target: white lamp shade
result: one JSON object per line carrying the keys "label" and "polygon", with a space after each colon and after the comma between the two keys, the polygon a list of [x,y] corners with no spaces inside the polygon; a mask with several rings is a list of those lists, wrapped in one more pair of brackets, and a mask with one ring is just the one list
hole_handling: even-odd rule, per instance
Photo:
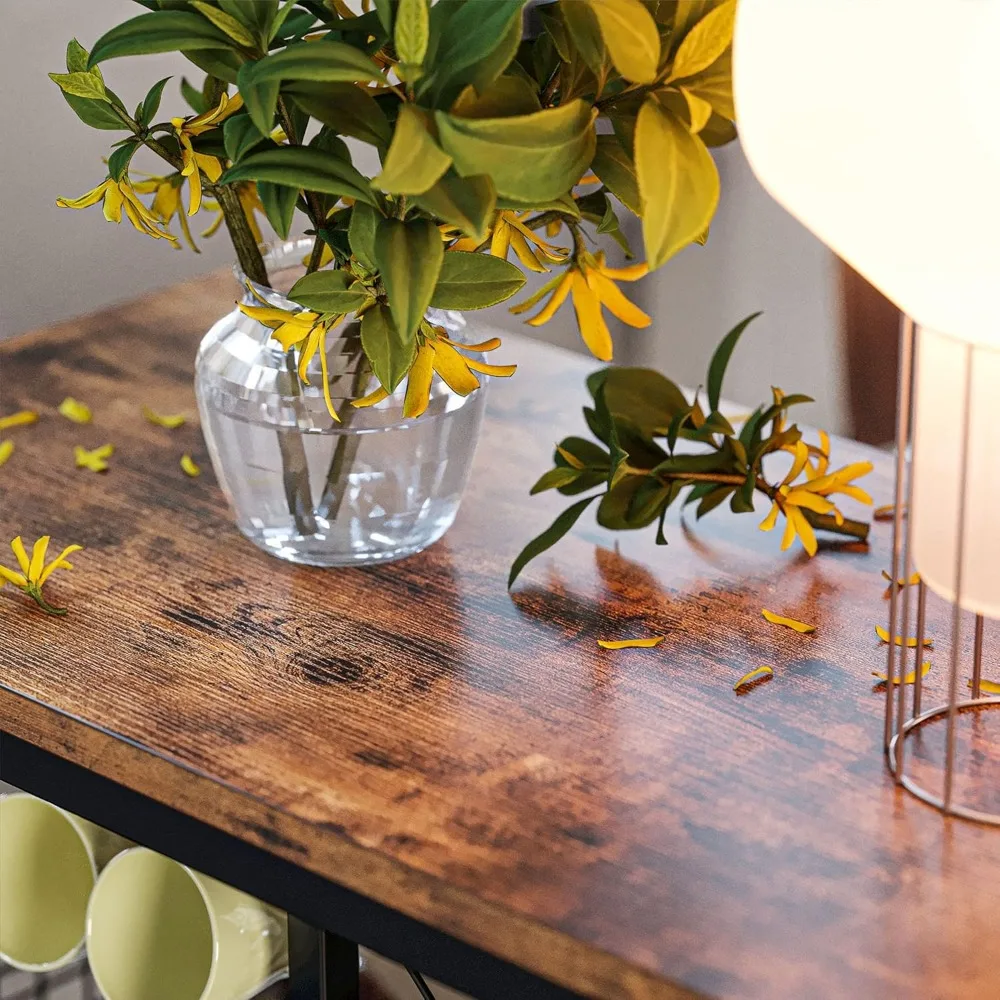
{"label": "white lamp shade", "polygon": [[774,198],[919,324],[980,343],[1000,343],[1000,0],[739,0],[734,41],[734,87],[739,133],[753,171]]}
{"label": "white lamp shade", "polygon": [[[926,583],[939,595],[959,602],[966,610],[1000,618],[1000,350],[970,344],[923,327],[918,330],[913,467],[912,541],[915,565]],[[970,421],[965,475],[961,466],[967,384]],[[956,593],[960,530],[964,536],[960,593]],[[965,519],[963,531],[959,514],[964,485]],[[971,381],[967,382],[967,370],[971,363]]]}

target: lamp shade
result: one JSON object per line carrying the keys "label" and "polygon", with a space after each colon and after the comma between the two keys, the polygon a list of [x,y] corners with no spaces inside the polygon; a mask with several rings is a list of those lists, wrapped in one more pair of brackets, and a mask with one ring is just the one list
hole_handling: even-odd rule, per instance
{"label": "lamp shade", "polygon": [[922,326],[981,343],[1000,345],[1000,94],[1000,0],[739,0],[734,40],[734,91],[740,135],[749,162],[763,185],[780,204]]}

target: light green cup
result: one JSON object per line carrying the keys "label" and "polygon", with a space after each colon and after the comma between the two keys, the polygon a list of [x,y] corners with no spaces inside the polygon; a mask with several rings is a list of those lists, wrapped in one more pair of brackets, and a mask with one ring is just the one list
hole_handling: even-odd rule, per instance
{"label": "light green cup", "polygon": [[287,922],[284,912],[147,849],[135,847],[117,856],[101,875],[92,893],[86,921],[86,940],[91,972],[105,1000],[248,1000],[288,973]]}
{"label": "light green cup", "polygon": [[36,797],[21,792],[0,796],[0,959],[15,968],[33,972],[52,971],[77,959],[83,947],[88,901],[99,871],[119,852],[129,846],[128,841]]}

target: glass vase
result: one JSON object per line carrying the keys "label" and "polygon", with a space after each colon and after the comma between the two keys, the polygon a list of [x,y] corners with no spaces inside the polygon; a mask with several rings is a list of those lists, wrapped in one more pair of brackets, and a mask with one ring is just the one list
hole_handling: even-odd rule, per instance
{"label": "glass vase", "polygon": [[[347,323],[327,334],[326,349],[331,397],[341,422],[332,419],[323,398],[319,352],[308,367],[309,386],[299,381],[294,359],[274,340],[270,329],[236,309],[215,323],[201,342],[196,365],[196,390],[203,431],[216,476],[233,509],[238,529],[260,549],[285,560],[316,566],[347,566],[395,560],[419,552],[441,537],[454,520],[469,474],[485,407],[486,385],[463,398],[435,377],[427,410],[418,418],[403,417],[405,381],[394,394],[372,407],[356,408],[349,404],[377,387],[361,349],[358,323]],[[264,256],[274,288],[252,286],[260,299],[284,309],[294,305],[284,294],[301,274],[313,241],[301,240],[276,245]],[[465,341],[465,320],[457,313],[432,310],[428,321],[445,328],[452,340]],[[245,277],[237,270],[245,304],[260,305],[247,290]]]}

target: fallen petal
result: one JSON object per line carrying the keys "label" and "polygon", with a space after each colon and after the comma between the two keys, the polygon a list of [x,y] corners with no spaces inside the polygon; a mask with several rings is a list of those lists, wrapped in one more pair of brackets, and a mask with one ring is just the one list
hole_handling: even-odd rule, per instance
{"label": "fallen petal", "polygon": [[201,473],[201,469],[193,460],[189,454],[184,454],[180,461],[180,465],[185,474],[192,478],[198,477]]}
{"label": "fallen petal", "polygon": [[786,627],[800,633],[806,634],[814,632],[817,626],[812,625],[790,618],[779,615],[764,609],[761,614],[768,622]]}
{"label": "fallen petal", "polygon": [[59,413],[74,423],[83,424],[89,424],[92,420],[92,412],[88,406],[70,397],[66,397],[58,407]]}
{"label": "fallen petal", "polygon": [[[985,679],[980,679],[980,690],[981,694],[1000,695],[1000,683]],[[967,687],[971,689],[974,685],[970,678],[967,682]]]}
{"label": "fallen petal", "polygon": [[[926,677],[932,667],[930,661],[925,661],[921,667],[921,678]],[[876,671],[872,671],[872,675],[882,684],[886,683],[887,679],[887,674]],[[907,673],[903,682],[905,684],[913,684],[915,680],[915,671],[912,670]],[[897,676],[894,676],[893,681],[894,685],[899,685],[901,679]],[[1000,685],[997,689],[1000,690]]]}
{"label": "fallen petal", "polygon": [[29,425],[35,423],[39,419],[37,413],[33,411],[23,410],[14,413],[5,417],[0,417],[0,430],[6,429],[17,426]]}
{"label": "fallen petal", "polygon": [[162,415],[158,414],[146,406],[142,406],[142,412],[143,416],[149,423],[169,429],[175,429],[183,425],[186,421],[186,417],[180,414],[174,415]]}
{"label": "fallen petal", "polygon": [[772,677],[774,673],[773,667],[767,665],[763,665],[743,675],[733,686],[733,691],[739,691],[740,688],[748,688]]}
{"label": "fallen petal", "polygon": [[[890,643],[890,637],[888,631],[880,625],[876,625],[875,630],[877,635],[882,642],[886,643]],[[906,648],[914,648],[918,645],[916,637],[908,637],[905,641]],[[933,648],[933,640],[930,638],[925,638],[922,645],[926,648]],[[901,636],[895,636],[895,644],[901,646],[905,644]]]}
{"label": "fallen petal", "polygon": [[602,648],[610,650],[616,650],[628,648],[653,648],[660,644],[665,638],[665,636],[656,636],[647,638],[620,640],[598,640],[597,644]]}
{"label": "fallen petal", "polygon": [[0,442],[0,466],[2,466],[8,461],[14,450],[14,443],[9,440]]}

